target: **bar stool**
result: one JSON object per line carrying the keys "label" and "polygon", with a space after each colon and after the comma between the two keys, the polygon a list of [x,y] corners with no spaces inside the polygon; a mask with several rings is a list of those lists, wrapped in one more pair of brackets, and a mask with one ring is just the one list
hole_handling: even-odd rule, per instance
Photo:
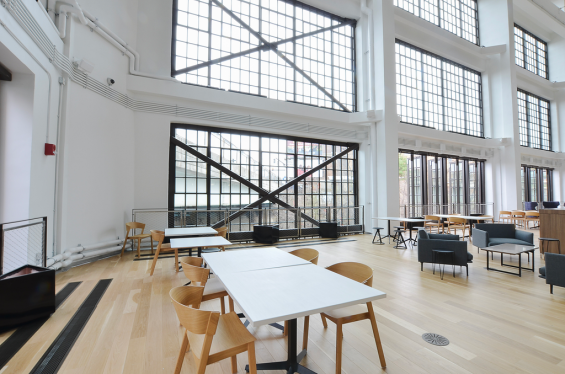
{"label": "bar stool", "polygon": [[375,239],[378,233],[379,239],[375,244],[382,245],[386,244],[382,241],[382,238],[380,232],[383,228],[381,227],[373,227],[374,230],[376,230],[375,234],[373,238],[372,243],[375,243]]}
{"label": "bar stool", "polygon": [[394,234],[392,239],[394,240],[392,241],[396,241],[397,240],[396,235],[396,231],[401,230],[405,229],[404,228],[404,226],[393,226],[393,227],[395,230],[395,234]]}
{"label": "bar stool", "polygon": [[420,230],[424,230],[425,232],[426,228],[424,227],[419,227],[415,226],[410,228],[410,238],[412,235],[412,230],[415,230],[416,232],[416,236],[414,240],[413,241],[413,246],[417,246],[418,237],[418,233]]}
{"label": "bar stool", "polygon": [[[392,248],[401,249],[407,249],[406,243],[402,234],[406,230],[399,228],[395,229],[394,240],[396,240],[397,244]],[[401,241],[404,246],[405,247],[401,247],[400,245]]]}
{"label": "bar stool", "polygon": [[[561,254],[560,247],[560,241],[559,239],[551,238],[541,238],[540,236],[539,240],[540,244],[540,257],[545,254],[548,250],[551,242],[557,242],[558,248],[558,253]],[[548,243],[545,246],[545,251],[544,248],[544,243]]]}

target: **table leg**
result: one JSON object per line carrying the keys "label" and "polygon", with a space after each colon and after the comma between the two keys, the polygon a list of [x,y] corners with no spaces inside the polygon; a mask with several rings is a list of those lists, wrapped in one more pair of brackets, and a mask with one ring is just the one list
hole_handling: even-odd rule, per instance
{"label": "table leg", "polygon": [[490,270],[489,265],[489,251],[484,251],[486,252],[487,262],[487,270]]}
{"label": "table leg", "polygon": [[522,255],[521,253],[517,256],[519,256],[519,277],[521,277],[522,271]]}
{"label": "table leg", "polygon": [[[292,319],[288,321],[288,357],[286,361],[267,363],[257,364],[257,370],[269,371],[272,370],[286,370],[288,374],[292,374],[296,373],[303,374],[316,374],[315,372],[299,364],[306,354],[308,350],[304,350],[299,354],[297,355],[297,319]],[[249,366],[246,364],[245,370],[249,373]]]}

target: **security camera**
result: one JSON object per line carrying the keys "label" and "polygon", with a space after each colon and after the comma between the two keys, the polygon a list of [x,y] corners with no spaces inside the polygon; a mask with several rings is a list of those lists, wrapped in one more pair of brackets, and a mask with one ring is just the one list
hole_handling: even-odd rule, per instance
{"label": "security camera", "polygon": [[111,86],[115,83],[115,80],[111,78],[108,78],[107,81],[108,85]]}

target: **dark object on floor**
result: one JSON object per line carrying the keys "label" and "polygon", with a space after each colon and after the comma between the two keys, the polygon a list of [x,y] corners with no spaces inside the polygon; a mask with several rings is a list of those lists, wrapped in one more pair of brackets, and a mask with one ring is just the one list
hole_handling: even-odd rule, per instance
{"label": "dark object on floor", "polygon": [[321,237],[324,238],[330,238],[337,239],[339,236],[338,230],[338,226],[337,222],[320,222],[319,225],[319,232]]}
{"label": "dark object on floor", "polygon": [[[16,330],[0,345],[0,371],[10,360],[44,324],[50,317],[45,317],[40,319],[27,323]],[[57,293],[55,299],[56,309],[60,306],[81,283],[82,282],[72,282],[67,284],[64,288]]]}
{"label": "dark object on floor", "polygon": [[553,294],[553,286],[565,287],[565,254],[545,253],[545,262],[546,266],[539,269],[540,277],[546,279],[546,284],[550,284],[550,293]]}
{"label": "dark object on floor", "polygon": [[[396,229],[395,231],[393,240],[395,240],[397,244],[394,246],[393,247],[393,248],[400,249],[407,249],[407,247],[403,234],[406,231],[402,229]],[[403,247],[401,245],[402,243]]]}
{"label": "dark object on floor", "polygon": [[257,243],[269,244],[273,244],[279,241],[279,225],[255,225],[253,233],[253,241]]}
{"label": "dark object on floor", "polygon": [[55,271],[51,269],[30,265],[26,265],[0,276],[0,329],[12,327],[38,319],[50,316],[55,310]]}
{"label": "dark object on floor", "polygon": [[439,234],[429,234],[424,230],[419,230],[418,235],[418,260],[421,264],[421,271],[423,271],[423,263],[433,263],[434,261],[433,250],[442,250],[453,251],[453,260],[451,265],[465,266],[468,274],[468,264],[472,263],[473,255],[467,251],[467,241],[460,241],[459,235]]}

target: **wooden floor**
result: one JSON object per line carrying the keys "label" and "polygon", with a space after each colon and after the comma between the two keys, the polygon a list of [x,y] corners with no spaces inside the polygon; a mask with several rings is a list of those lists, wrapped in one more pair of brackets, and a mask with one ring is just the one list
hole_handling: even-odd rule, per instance
{"label": "wooden floor", "polygon": [[[536,253],[536,273],[526,272],[521,278],[486,270],[485,252],[478,255],[476,248],[469,244],[469,250],[476,256],[467,276],[458,270],[453,278],[448,267],[444,279],[432,274],[431,265],[427,264],[421,273],[416,249],[400,250],[387,246],[372,245],[370,234],[347,237],[356,241],[313,246],[321,252],[318,265],[324,266],[343,261],[360,261],[374,268],[374,287],[387,293],[387,298],[373,303],[388,366],[386,373],[565,373],[565,288],[556,287],[554,295],[549,294],[549,287],[537,274],[538,264],[543,265]],[[83,282],[42,328],[0,372],[6,374],[29,372],[100,279],[113,278],[112,283],[58,373],[64,374],[93,373],[172,373],[180,346],[182,333],[168,294],[169,290],[186,282],[183,274],[174,272],[172,259],[159,260],[154,277],[149,276],[150,261],[133,261],[129,252],[123,259],[115,257],[71,269],[57,275],[57,291],[70,281]],[[350,374],[381,373],[377,352],[368,320],[344,326],[343,371]],[[315,316],[311,319],[309,350],[303,364],[320,374],[335,373],[335,324],[324,330],[320,318]],[[279,330],[266,326],[251,330],[257,338],[256,348],[258,363],[286,359],[286,341]],[[452,342],[446,347],[432,346],[422,340],[421,335],[426,332],[440,333]],[[208,367],[207,373],[231,373],[229,360]],[[190,352],[186,356],[182,373],[195,373],[194,362]],[[239,373],[245,373],[246,354],[238,355]],[[219,302],[210,301],[206,307],[219,309]],[[0,344],[12,333],[0,334]]]}

